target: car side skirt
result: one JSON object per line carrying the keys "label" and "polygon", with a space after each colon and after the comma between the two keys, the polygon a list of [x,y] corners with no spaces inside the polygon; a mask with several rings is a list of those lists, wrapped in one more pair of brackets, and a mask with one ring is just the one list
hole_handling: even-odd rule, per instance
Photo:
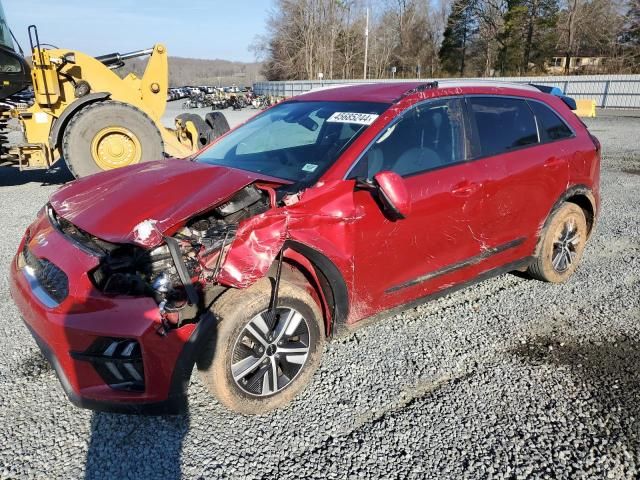
{"label": "car side skirt", "polygon": [[337,338],[345,336],[362,327],[379,321],[388,318],[408,309],[413,308],[428,302],[440,298],[488,279],[507,273],[515,271],[523,271],[530,265],[534,258],[532,255],[524,258],[484,272],[469,280],[427,295],[376,314],[370,317],[365,318],[353,324],[345,325],[345,327],[339,331],[339,335],[335,335]]}
{"label": "car side skirt", "polygon": [[403,283],[388,288],[384,293],[389,294],[413,286],[438,277],[455,271],[464,268],[477,264],[490,257],[521,245],[527,239],[522,237],[500,245],[487,249],[477,255],[444,267]]}

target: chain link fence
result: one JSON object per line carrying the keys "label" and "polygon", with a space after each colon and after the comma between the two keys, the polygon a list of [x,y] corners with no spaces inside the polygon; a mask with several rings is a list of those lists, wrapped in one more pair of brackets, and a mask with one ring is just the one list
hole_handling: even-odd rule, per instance
{"label": "chain link fence", "polygon": [[[586,75],[582,76],[513,77],[471,78],[464,80],[487,80],[520,83],[532,83],[557,87],[561,89],[565,95],[578,99],[591,99],[595,101],[597,106],[601,108],[613,108],[640,109],[640,75]],[[428,81],[430,79],[396,79],[374,80],[354,79],[350,80],[284,81],[260,82],[254,83],[253,87],[256,94],[287,98],[307,92],[313,89],[360,83],[375,83]]]}

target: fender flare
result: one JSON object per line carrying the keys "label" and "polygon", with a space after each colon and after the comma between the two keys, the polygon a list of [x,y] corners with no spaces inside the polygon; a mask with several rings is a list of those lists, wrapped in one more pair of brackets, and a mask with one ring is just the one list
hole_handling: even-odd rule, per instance
{"label": "fender flare", "polygon": [[54,122],[49,137],[49,144],[51,148],[55,148],[59,145],[64,128],[71,117],[79,110],[88,104],[91,103],[107,99],[111,96],[111,92],[96,92],[84,96],[77,99],[70,104]]}
{"label": "fender flare", "polygon": [[554,204],[547,216],[545,220],[545,227],[550,216],[559,208],[561,204],[567,201],[568,199],[577,195],[581,195],[587,198],[591,206],[593,213],[593,225],[590,226],[592,231],[595,225],[595,220],[598,215],[598,206],[595,197],[591,188],[583,184],[577,184],[564,191],[563,193]]}
{"label": "fender flare", "polygon": [[283,246],[283,249],[289,248],[299,253],[309,260],[316,272],[325,299],[332,310],[331,320],[331,325],[328,334],[329,337],[339,335],[345,328],[349,312],[349,297],[346,283],[340,271],[330,259],[315,249],[305,244],[292,240],[287,240]]}

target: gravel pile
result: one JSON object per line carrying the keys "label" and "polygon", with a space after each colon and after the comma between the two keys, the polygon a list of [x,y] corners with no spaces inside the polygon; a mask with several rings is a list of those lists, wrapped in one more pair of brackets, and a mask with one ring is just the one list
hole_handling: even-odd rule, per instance
{"label": "gravel pile", "polygon": [[[637,478],[640,474],[640,148],[640,117],[600,117],[587,123],[603,144],[602,215],[576,275],[565,285],[551,285],[508,274],[375,323],[329,344],[312,385],[287,409],[259,417],[239,417],[224,410],[209,397],[195,375],[190,388],[190,415],[175,417],[138,417],[98,413],[72,408],[22,322],[9,296],[7,274],[0,277],[0,478],[388,478]],[[13,172],[0,167],[0,204],[3,208],[0,236],[0,270],[6,272],[21,235],[56,186],[41,183],[64,181],[66,173]]]}

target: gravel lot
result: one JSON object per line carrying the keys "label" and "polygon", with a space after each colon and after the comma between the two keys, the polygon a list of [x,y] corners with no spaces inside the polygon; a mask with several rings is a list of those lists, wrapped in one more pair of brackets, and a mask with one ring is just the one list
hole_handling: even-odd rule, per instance
{"label": "gravel lot", "polygon": [[[322,365],[310,386],[289,408],[261,417],[241,417],[230,414],[209,398],[195,375],[190,390],[190,415],[177,417],[139,417],[97,413],[72,407],[31,338],[9,296],[7,274],[0,277],[0,478],[454,478],[637,478],[640,474],[640,140],[640,117],[603,116],[587,122],[603,144],[602,213],[580,269],[566,285],[550,285],[507,274],[363,328],[348,337],[328,344]],[[3,207],[0,235],[0,270],[6,272],[21,235],[56,186],[41,184],[65,181],[66,173],[17,172],[0,166],[0,203]],[[235,122],[253,110],[232,114]]]}

